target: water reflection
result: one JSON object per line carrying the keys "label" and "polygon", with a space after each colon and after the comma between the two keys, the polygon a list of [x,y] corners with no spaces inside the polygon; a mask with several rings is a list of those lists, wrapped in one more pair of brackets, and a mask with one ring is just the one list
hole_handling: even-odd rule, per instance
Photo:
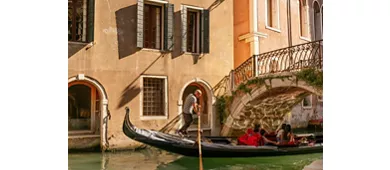
{"label": "water reflection", "polygon": [[[154,149],[145,149],[145,150],[134,152],[128,151],[124,152],[108,153],[69,154],[68,159],[68,170],[147,170],[198,170],[199,162],[198,158],[186,157]],[[322,153],[316,154],[299,155],[289,156],[270,157],[258,158],[204,158],[203,161],[204,169],[211,170],[289,170],[302,170],[307,165],[315,160],[322,159]]]}

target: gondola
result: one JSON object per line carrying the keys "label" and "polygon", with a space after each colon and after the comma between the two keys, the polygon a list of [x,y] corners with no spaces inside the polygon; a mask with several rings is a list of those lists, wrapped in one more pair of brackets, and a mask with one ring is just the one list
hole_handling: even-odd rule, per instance
{"label": "gondola", "polygon": [[[322,139],[317,140],[318,142],[313,146],[259,146],[233,145],[227,138],[223,137],[203,137],[201,145],[202,147],[202,156],[205,157],[264,157],[269,156],[292,155],[297,154],[318,153],[323,151]],[[126,107],[126,113],[123,124],[123,132],[129,138],[148,145],[170,152],[186,156],[195,157],[199,157],[198,148],[198,144],[196,143],[196,139],[184,138],[177,136],[156,131],[144,129],[139,129],[132,124],[129,117],[130,109]]]}

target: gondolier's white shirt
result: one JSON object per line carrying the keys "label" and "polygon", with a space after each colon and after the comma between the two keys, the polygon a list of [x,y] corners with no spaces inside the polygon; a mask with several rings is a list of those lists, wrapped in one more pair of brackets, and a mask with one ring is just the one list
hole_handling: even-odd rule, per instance
{"label": "gondolier's white shirt", "polygon": [[183,112],[187,114],[192,114],[193,112],[193,103],[196,103],[197,102],[197,98],[192,94],[190,94],[186,97],[183,108]]}

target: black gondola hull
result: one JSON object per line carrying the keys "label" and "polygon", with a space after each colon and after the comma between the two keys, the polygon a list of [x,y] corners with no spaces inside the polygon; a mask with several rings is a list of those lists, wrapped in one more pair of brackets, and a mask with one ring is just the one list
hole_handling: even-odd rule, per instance
{"label": "black gondola hull", "polygon": [[[315,146],[284,147],[268,146],[261,146],[257,147],[253,146],[238,146],[222,144],[202,142],[202,157],[254,157],[275,156],[288,155],[301,154],[316,153],[323,152],[323,148],[322,144]],[[127,111],[123,126],[123,131],[125,135],[132,139],[145,144],[170,152],[187,156],[195,157],[199,157],[198,146],[193,140],[185,139],[172,135],[159,132],[142,129],[137,128],[132,125],[129,119],[129,111]]]}

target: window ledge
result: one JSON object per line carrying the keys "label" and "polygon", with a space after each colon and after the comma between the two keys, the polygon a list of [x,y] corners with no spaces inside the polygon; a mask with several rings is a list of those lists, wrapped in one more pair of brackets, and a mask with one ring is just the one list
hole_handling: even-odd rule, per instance
{"label": "window ledge", "polygon": [[203,54],[201,53],[194,53],[190,52],[186,52],[183,54],[188,55],[199,56]]}
{"label": "window ledge", "polygon": [[312,41],[310,39],[306,37],[300,36],[300,39],[310,42]]}
{"label": "window ledge", "polygon": [[281,30],[279,29],[267,26],[266,25],[266,29],[268,29],[276,32],[281,33]]}
{"label": "window ledge", "polygon": [[167,120],[168,118],[168,116],[142,116],[141,115],[140,120]]}
{"label": "window ledge", "polygon": [[312,109],[312,107],[310,106],[302,106],[302,108],[308,110],[308,109]]}
{"label": "window ledge", "polygon": [[90,48],[96,44],[97,43],[93,42],[88,43],[82,42],[68,41],[68,45],[75,45],[86,46],[87,49]]}
{"label": "window ledge", "polygon": [[144,51],[158,53],[162,53],[166,51],[159,49],[146,48],[142,48],[141,51]]}

